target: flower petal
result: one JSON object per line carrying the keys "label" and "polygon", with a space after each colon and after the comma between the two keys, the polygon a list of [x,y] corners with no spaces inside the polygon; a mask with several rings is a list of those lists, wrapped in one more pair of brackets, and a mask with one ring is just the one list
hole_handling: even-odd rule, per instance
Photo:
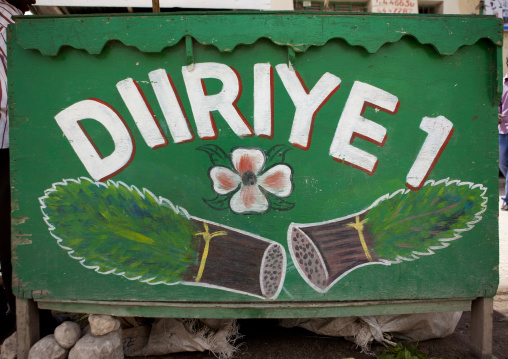
{"label": "flower petal", "polygon": [[236,189],[240,183],[241,179],[239,175],[235,173],[231,170],[225,167],[220,166],[216,166],[210,169],[209,175],[212,181],[213,185],[213,189],[217,194],[222,195],[229,193]]}
{"label": "flower petal", "polygon": [[266,158],[265,154],[261,149],[257,148],[249,148],[240,147],[232,151],[231,157],[233,165],[240,175],[248,171],[250,171],[257,175],[263,168],[266,162]]}
{"label": "flower petal", "polygon": [[265,196],[261,191],[258,186],[242,186],[240,191],[236,192],[231,199],[230,204],[231,210],[236,213],[240,214],[247,213],[262,213],[267,210],[269,205],[268,201]]}
{"label": "flower petal", "polygon": [[284,164],[279,164],[274,166],[258,177],[258,181],[259,185],[269,192],[279,197],[287,197],[291,194],[293,190],[292,175],[292,169],[288,166]]}

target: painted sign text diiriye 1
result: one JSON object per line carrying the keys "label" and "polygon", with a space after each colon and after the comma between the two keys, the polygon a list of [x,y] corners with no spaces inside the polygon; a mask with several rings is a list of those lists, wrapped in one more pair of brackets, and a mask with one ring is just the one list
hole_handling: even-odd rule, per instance
{"label": "painted sign text diiriye 1", "polygon": [[[274,70],[270,63],[258,63],[253,66],[254,88],[254,129],[236,106],[242,92],[242,81],[239,74],[233,67],[219,63],[198,63],[191,66],[182,66],[182,73],[198,136],[204,140],[217,140],[218,132],[212,112],[217,110],[238,137],[255,136],[273,138]],[[73,104],[56,115],[55,119],[83,164],[93,179],[103,181],[113,177],[124,169],[132,162],[135,151],[134,139],[130,129],[117,110],[104,101],[96,99],[86,99]],[[354,146],[353,141],[357,137],[383,147],[387,138],[387,129],[363,116],[366,106],[395,115],[400,105],[398,97],[384,90],[363,82],[355,81],[344,106],[329,151],[330,156],[336,161],[354,167],[371,175],[375,173],[378,163],[377,157]],[[286,64],[278,64],[275,69],[296,108],[288,141],[294,146],[306,151],[310,147],[315,115],[341,86],[341,78],[326,71],[310,91],[306,86],[299,73]],[[453,134],[453,123],[443,116],[423,117],[420,126],[428,135],[406,177],[406,186],[414,191],[421,188]],[[162,68],[148,73],[150,81],[174,143],[179,144],[193,141],[195,136],[170,74]],[[117,83],[117,88],[147,145],[153,149],[168,146],[168,140],[143,92],[137,82],[130,77]],[[103,125],[112,137],[115,148],[110,155],[103,157],[79,121],[92,118]],[[222,82],[222,91],[209,95],[203,79],[216,79]]]}

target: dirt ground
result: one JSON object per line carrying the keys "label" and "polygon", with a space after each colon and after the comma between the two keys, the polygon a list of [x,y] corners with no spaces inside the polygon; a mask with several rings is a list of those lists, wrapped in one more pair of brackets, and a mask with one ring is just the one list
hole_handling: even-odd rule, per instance
{"label": "dirt ground", "polygon": [[[295,328],[289,329],[278,327],[276,320],[261,320],[240,320],[240,333],[244,335],[238,353],[234,358],[251,359],[322,359],[339,358],[372,359],[373,357],[362,353],[354,344],[342,338],[320,336],[303,329]],[[446,338],[430,340],[418,343],[420,350],[431,356],[437,357],[474,358],[473,354],[470,348],[470,330],[471,312],[464,312],[460,321],[454,333]],[[496,296],[494,304],[495,308],[493,326],[493,354],[499,359],[508,359],[508,293]],[[212,353],[182,353],[165,356],[149,357],[149,359],[212,359],[216,358]],[[373,345],[373,351],[384,350],[382,345]]]}
{"label": "dirt ground", "polygon": [[[287,329],[277,326],[277,320],[263,319],[252,319],[250,320],[239,320],[240,332],[244,337],[238,341],[239,351],[234,358],[251,359],[316,359],[343,358],[370,359],[374,357],[365,354],[351,342],[341,338],[321,336],[299,328]],[[424,341],[419,343],[420,350],[433,357],[474,358],[470,348],[470,326],[471,316],[470,312],[464,312],[460,321],[454,333],[446,338]],[[508,293],[495,296],[494,305],[493,336],[493,354],[499,359],[508,359]],[[211,352],[189,352],[153,357],[133,358],[140,359],[217,359]],[[375,344],[371,347],[373,351],[381,351],[385,347]],[[0,337],[0,344],[6,338]],[[0,323],[1,327],[6,323]]]}

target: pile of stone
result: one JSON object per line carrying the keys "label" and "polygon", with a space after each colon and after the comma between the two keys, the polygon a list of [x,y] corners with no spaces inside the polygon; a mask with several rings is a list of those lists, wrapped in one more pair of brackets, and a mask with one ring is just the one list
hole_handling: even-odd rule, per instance
{"label": "pile of stone", "polygon": [[[122,359],[131,356],[151,356],[193,351],[209,351],[219,358],[228,359],[232,358],[239,348],[234,343],[241,337],[236,319],[216,319],[138,318],[134,317],[116,318],[106,315],[90,314],[88,318],[89,326],[83,329],[75,322],[67,321],[58,326],[52,334],[45,337],[33,345],[28,354],[28,359]],[[16,359],[16,333],[5,341],[1,351],[0,359]]]}
{"label": "pile of stone", "polygon": [[3,342],[0,353],[0,359],[15,359],[16,357],[17,345],[17,339],[16,332],[15,332]]}
{"label": "pile of stone", "polygon": [[[97,315],[91,314],[89,317],[89,325],[82,332],[79,324],[69,321],[64,322],[55,329],[54,333],[43,338],[33,345],[29,352],[28,359],[124,359],[122,340],[122,332],[119,320],[110,316],[104,315]],[[16,334],[7,339],[2,347],[1,359],[12,359],[16,358]]]}

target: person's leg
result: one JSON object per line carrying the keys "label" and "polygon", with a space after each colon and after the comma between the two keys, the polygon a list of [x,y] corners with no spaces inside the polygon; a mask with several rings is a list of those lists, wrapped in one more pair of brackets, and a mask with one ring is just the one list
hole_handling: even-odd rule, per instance
{"label": "person's leg", "polygon": [[9,305],[9,312],[13,315],[15,312],[15,299],[12,290],[12,276],[11,253],[11,204],[10,189],[9,166],[9,149],[0,149],[0,258],[3,283],[4,289],[5,287],[6,298]]}
{"label": "person's leg", "polygon": [[[499,167],[505,179],[507,178],[508,166],[508,134],[499,134]],[[508,210],[508,197],[507,199],[508,193],[508,179],[505,185],[505,200],[502,207],[503,210]]]}

